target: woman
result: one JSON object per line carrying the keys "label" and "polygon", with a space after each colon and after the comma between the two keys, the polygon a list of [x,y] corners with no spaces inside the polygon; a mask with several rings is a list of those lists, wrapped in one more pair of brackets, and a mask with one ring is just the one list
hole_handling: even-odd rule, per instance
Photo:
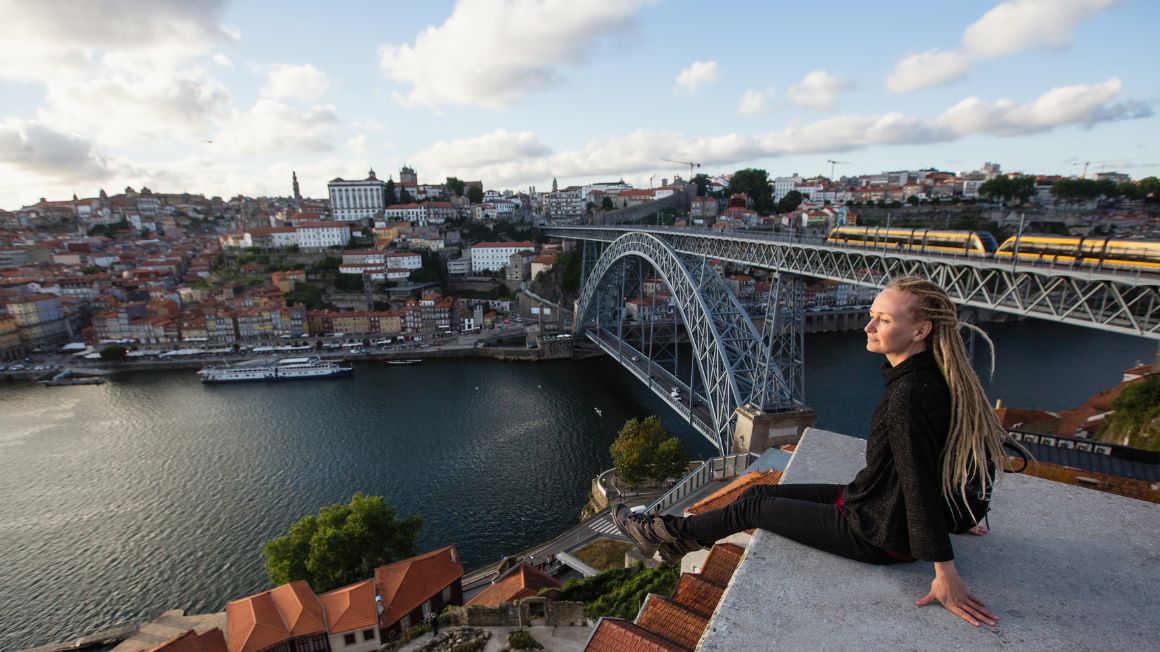
{"label": "woman", "polygon": [[[892,282],[874,300],[865,329],[868,351],[884,354],[885,391],[872,419],[866,452],[866,466],[849,485],[769,485],[752,487],[724,509],[686,518],[633,514],[625,505],[616,506],[612,520],[648,555],[659,552],[666,561],[674,562],[689,551],[698,549],[739,531],[759,527],[816,548],[866,563],[885,564],[923,560],[933,562],[935,575],[929,593],[915,603],[920,606],[938,603],[973,625],[995,625],[997,618],[971,593],[955,569],[948,530],[955,505],[963,505],[971,479],[989,484],[988,473],[978,474],[974,469],[1003,468],[1005,433],[994,414],[967,357],[954,304],[940,287],[923,279],[908,276]],[[983,535],[986,530],[978,526],[972,532]]]}

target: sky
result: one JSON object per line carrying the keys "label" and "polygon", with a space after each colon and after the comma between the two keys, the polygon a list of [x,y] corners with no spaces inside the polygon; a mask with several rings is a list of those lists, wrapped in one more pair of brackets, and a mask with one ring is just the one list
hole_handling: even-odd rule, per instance
{"label": "sky", "polygon": [[691,171],[721,176],[749,166],[766,169],[772,176],[854,174],[929,167],[970,172],[993,160],[1012,172],[1071,175],[1114,170],[1139,178],[1160,173],[1160,76],[1159,3],[1154,0],[860,1],[805,2],[660,0],[469,0],[302,2],[284,0],[0,0],[0,201],[10,211],[38,200],[119,192],[127,186],[212,195],[290,195],[292,170],[308,197],[325,197],[328,180],[364,178],[371,167],[384,179],[410,164],[423,184],[454,176],[497,189],[529,190],[621,179],[643,188]]}

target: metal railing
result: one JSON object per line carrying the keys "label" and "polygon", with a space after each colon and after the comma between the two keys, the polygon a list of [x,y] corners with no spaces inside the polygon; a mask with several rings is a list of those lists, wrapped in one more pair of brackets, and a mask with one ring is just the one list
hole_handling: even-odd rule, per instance
{"label": "metal railing", "polygon": [[759,456],[748,452],[721,457],[709,458],[679,481],[668,491],[648,506],[645,511],[658,514],[683,500],[710,482],[734,478],[742,474]]}

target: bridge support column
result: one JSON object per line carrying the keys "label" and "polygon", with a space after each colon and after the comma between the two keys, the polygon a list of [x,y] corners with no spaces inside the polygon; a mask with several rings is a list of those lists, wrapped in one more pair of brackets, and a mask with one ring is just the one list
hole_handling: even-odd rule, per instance
{"label": "bridge support column", "polygon": [[797,442],[806,428],[814,424],[817,415],[811,408],[804,407],[774,412],[765,412],[748,404],[735,409],[737,416],[731,451],[735,454],[748,452],[760,454],[769,448]]}

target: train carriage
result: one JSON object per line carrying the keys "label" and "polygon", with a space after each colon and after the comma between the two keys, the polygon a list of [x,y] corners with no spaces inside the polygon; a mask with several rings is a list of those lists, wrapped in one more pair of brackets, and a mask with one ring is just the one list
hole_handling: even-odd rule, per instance
{"label": "train carriage", "polygon": [[1135,269],[1143,271],[1160,271],[1160,240],[1129,240],[1104,237],[1086,237],[1039,235],[1026,235],[1019,238],[1011,237],[1004,241],[995,252],[996,259],[1009,261],[1017,254],[1019,260],[1059,265],[1079,265],[1111,269]]}
{"label": "train carriage", "polygon": [[979,231],[894,228],[844,226],[832,229],[827,236],[826,241],[832,244],[874,248],[912,253],[944,253],[986,257],[996,250],[998,244],[990,233]]}

